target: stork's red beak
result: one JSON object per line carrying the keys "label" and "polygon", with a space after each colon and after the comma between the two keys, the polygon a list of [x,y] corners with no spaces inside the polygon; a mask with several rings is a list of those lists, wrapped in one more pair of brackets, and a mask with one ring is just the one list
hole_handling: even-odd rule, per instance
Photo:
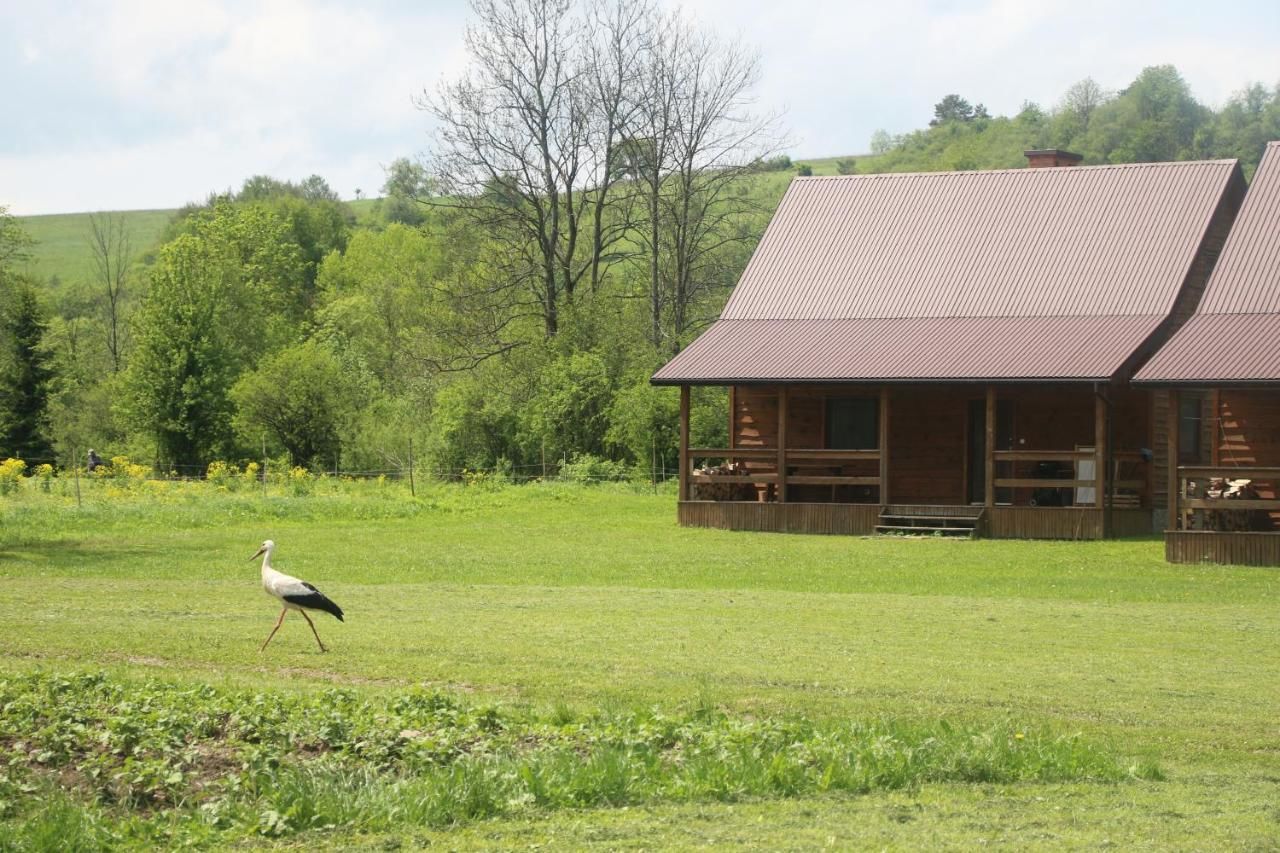
{"label": "stork's red beak", "polygon": [[249,561],[252,561],[265,552],[265,548],[260,548],[254,555],[249,558]]}

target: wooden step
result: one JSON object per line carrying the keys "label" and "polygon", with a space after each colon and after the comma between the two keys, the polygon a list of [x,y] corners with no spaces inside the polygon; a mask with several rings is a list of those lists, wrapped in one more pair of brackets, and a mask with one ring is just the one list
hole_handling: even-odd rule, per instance
{"label": "wooden step", "polygon": [[920,536],[931,536],[935,535],[947,537],[973,537],[976,532],[975,527],[929,527],[913,525],[909,526],[904,526],[880,524],[875,526],[875,533],[880,534],[886,534]]}
{"label": "wooden step", "polygon": [[879,534],[976,538],[981,520],[981,510],[976,511],[971,507],[941,507],[898,505],[889,505],[882,508],[874,531]]}
{"label": "wooden step", "polygon": [[979,520],[975,517],[908,515],[884,513],[879,516],[881,524],[892,526],[915,526],[949,528],[973,529],[977,524]]}

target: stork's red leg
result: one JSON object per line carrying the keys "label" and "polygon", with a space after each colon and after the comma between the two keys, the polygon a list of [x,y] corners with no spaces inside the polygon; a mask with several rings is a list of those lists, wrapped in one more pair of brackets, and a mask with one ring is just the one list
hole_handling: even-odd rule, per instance
{"label": "stork's red leg", "polygon": [[321,641],[315,628],[313,623],[303,609],[298,611],[303,615],[311,629],[317,641],[321,652],[327,652],[327,650]]}
{"label": "stork's red leg", "polygon": [[260,652],[264,651],[269,643],[281,626],[288,609],[283,607],[280,616],[275,626],[260,649]]}

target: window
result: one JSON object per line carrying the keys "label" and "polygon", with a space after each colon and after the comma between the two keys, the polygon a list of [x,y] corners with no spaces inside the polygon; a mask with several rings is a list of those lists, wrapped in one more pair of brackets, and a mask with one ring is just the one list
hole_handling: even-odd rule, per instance
{"label": "window", "polygon": [[1179,422],[1178,427],[1179,463],[1196,463],[1201,461],[1202,446],[1201,442],[1202,432],[1202,399],[1200,395],[1185,394],[1179,398]]}
{"label": "window", "polygon": [[879,446],[878,425],[878,400],[874,398],[828,398],[826,402],[826,448],[831,449],[843,449],[864,450],[875,449]]}

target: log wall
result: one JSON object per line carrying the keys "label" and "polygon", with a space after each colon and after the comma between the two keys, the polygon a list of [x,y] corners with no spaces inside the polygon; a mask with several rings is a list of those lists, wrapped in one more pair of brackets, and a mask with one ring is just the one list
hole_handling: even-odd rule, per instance
{"label": "log wall", "polygon": [[967,408],[969,399],[981,399],[984,393],[980,387],[971,390],[946,388],[924,389],[893,389],[891,396],[889,493],[893,502],[900,504],[967,504],[966,487]]}
{"label": "log wall", "polygon": [[[890,389],[889,466],[888,498],[896,503],[935,504],[967,504],[968,403],[985,398],[984,386],[938,386],[898,386]],[[997,398],[1014,400],[1014,450],[1069,450],[1094,443],[1094,391],[1087,386],[999,386]],[[794,386],[789,387],[788,448],[821,448],[826,445],[824,399],[828,396],[878,396],[877,386]],[[777,386],[738,386],[733,389],[732,446],[739,448],[777,447]],[[1151,392],[1113,388],[1116,448],[1122,450],[1153,449]],[[795,486],[790,498],[799,502],[833,500],[830,487]],[[1001,472],[1000,476],[1033,476],[1035,463],[1019,463],[1014,470]],[[843,474],[874,475],[874,470],[849,467]],[[1015,495],[1015,503],[1025,503],[1032,490],[1022,489]],[[833,499],[851,501],[853,496],[836,494]]]}

